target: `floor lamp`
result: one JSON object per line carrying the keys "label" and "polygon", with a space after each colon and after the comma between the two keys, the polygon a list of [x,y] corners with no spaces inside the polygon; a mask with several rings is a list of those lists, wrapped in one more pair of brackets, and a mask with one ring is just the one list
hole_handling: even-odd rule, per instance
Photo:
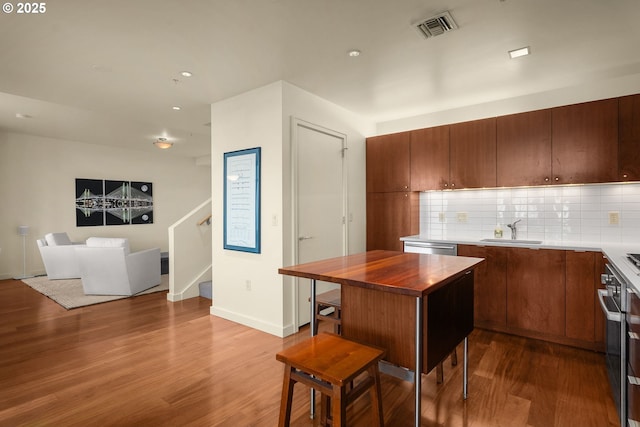
{"label": "floor lamp", "polygon": [[23,255],[23,273],[21,277],[16,277],[16,279],[23,279],[27,277],[26,274],[26,236],[28,235],[29,231],[29,226],[21,225],[23,226],[18,226],[18,234],[22,237]]}

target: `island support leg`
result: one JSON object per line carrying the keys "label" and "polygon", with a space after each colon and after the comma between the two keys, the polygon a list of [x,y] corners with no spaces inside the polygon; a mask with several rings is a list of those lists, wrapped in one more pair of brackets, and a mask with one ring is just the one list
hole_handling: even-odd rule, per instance
{"label": "island support leg", "polygon": [[463,372],[463,399],[466,400],[468,395],[468,337],[465,337],[464,339]]}
{"label": "island support leg", "polygon": [[415,338],[415,343],[416,347],[415,352],[415,371],[414,375],[415,397],[415,418],[414,423],[415,427],[419,427],[421,423],[421,375],[422,369],[423,347],[422,343],[423,337],[423,325],[422,321],[423,311],[422,307],[423,305],[423,301],[422,297],[416,297],[416,325],[415,329],[416,333]]}
{"label": "island support leg", "polygon": [[[311,336],[317,335],[315,316],[316,293],[316,289],[317,285],[315,279],[310,279],[311,284],[310,289],[310,301],[311,309],[310,326],[310,330]],[[310,417],[312,420],[315,416],[315,391],[312,387],[310,390]]]}

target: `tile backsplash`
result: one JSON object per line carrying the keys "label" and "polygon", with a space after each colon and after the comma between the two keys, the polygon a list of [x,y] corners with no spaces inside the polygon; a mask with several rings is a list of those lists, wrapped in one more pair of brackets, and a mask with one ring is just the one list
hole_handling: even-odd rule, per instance
{"label": "tile backsplash", "polygon": [[552,241],[607,243],[640,243],[640,183],[625,183],[621,184],[608,184],[510,188],[423,192],[420,196],[420,234],[433,239],[472,239],[493,238],[496,225],[500,224],[505,239],[511,238],[511,230],[505,225],[521,219],[517,226],[519,238]]}

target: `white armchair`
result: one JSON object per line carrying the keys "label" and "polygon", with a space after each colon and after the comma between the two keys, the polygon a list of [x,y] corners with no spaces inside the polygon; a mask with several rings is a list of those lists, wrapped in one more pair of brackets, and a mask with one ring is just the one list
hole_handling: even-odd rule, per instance
{"label": "white armchair", "polygon": [[160,249],[156,248],[130,253],[128,240],[124,238],[108,238],[92,237],[86,240],[86,246],[76,248],[76,253],[80,269],[80,273],[85,294],[90,295],[133,295],[155,286],[161,284]]}
{"label": "white armchair", "polygon": [[47,233],[43,239],[37,239],[37,242],[41,256],[48,278],[53,280],[58,279],[80,278],[80,271],[76,256],[75,248],[79,247],[82,243],[75,243],[71,241],[66,233]]}

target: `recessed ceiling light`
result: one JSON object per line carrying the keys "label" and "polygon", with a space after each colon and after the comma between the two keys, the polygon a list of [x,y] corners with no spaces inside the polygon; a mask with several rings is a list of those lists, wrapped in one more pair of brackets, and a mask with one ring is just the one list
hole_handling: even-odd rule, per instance
{"label": "recessed ceiling light", "polygon": [[181,107],[179,106],[173,106],[172,109],[176,111],[182,110],[181,109]]}
{"label": "recessed ceiling light", "polygon": [[348,55],[351,57],[357,57],[361,55],[361,51],[356,49],[355,49],[348,51]]}
{"label": "recessed ceiling light", "polygon": [[521,48],[513,50],[512,50],[508,52],[511,59],[517,58],[523,56],[529,55],[530,54],[530,50],[528,46],[526,47]]}
{"label": "recessed ceiling light", "polygon": [[180,74],[184,77],[191,77],[194,75],[189,71],[182,71]]}

